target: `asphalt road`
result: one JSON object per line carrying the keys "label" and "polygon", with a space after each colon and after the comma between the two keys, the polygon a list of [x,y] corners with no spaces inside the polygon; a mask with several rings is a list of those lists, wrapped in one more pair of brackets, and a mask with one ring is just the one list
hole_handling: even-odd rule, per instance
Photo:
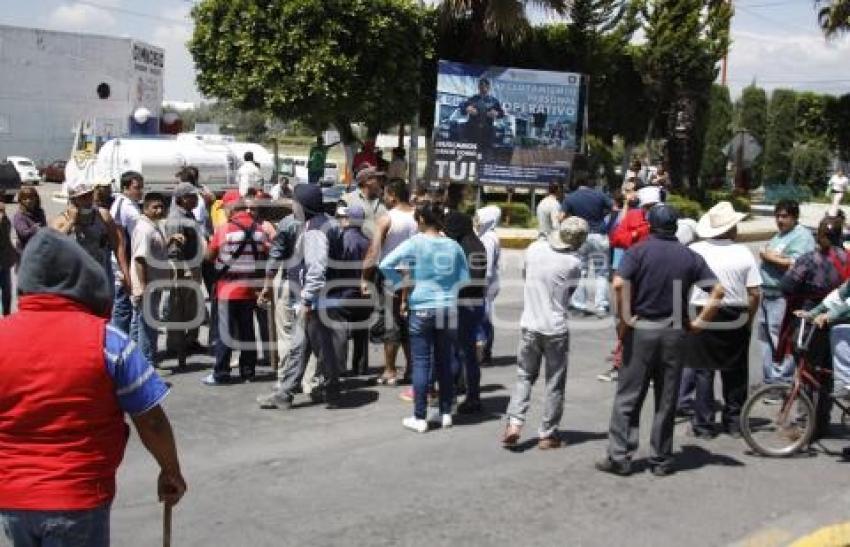
{"label": "asphalt road", "polygon": [[[418,435],[402,428],[401,419],[411,413],[410,405],[398,399],[400,388],[375,387],[361,381],[345,395],[342,409],[330,410],[302,403],[290,411],[260,411],[254,398],[272,387],[270,371],[256,383],[209,388],[199,383],[211,359],[195,356],[190,373],[166,376],[174,388],[165,405],[175,430],[189,492],[174,512],[174,545],[316,545],[475,545],[702,546],[727,545],[755,537],[747,545],[784,545],[814,528],[848,519],[850,476],[837,455],[847,432],[840,427],[813,454],[774,461],[749,454],[743,441],[722,436],[708,442],[689,437],[687,424],[677,425],[675,447],[677,474],[659,479],[645,471],[623,479],[594,471],[593,462],[604,455],[614,386],[594,378],[608,366],[604,359],[614,344],[612,322],[589,319],[574,325],[562,433],[566,447],[546,452],[534,448],[543,386],[536,386],[529,422],[519,451],[507,451],[499,445],[504,413],[515,377],[515,354],[521,305],[520,251],[504,253],[503,291],[497,302],[498,325],[495,350],[497,366],[483,370],[484,414],[473,418],[458,417],[454,428]],[[113,507],[113,540],[115,545],[149,546],[161,543],[161,509],[155,497],[156,465],[133,436],[119,474],[119,492]],[[644,422],[638,459],[646,457],[649,430]],[[757,383],[762,374],[753,353],[751,383]],[[381,358],[373,345],[370,363],[376,368]],[[648,396],[643,422],[653,408]]]}

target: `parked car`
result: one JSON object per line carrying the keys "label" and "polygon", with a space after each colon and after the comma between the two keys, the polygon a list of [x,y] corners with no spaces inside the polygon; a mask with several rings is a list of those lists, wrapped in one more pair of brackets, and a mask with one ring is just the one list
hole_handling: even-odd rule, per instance
{"label": "parked car", "polygon": [[57,160],[41,168],[39,172],[43,180],[47,182],[63,183],[65,180],[65,169],[67,162],[64,160]]}
{"label": "parked car", "polygon": [[11,202],[20,189],[21,185],[21,177],[13,162],[3,161],[0,164],[0,198],[7,202]]}
{"label": "parked car", "polygon": [[18,156],[8,156],[6,159],[7,162],[11,162],[19,173],[22,184],[39,184],[41,178],[35,165],[29,158]]}

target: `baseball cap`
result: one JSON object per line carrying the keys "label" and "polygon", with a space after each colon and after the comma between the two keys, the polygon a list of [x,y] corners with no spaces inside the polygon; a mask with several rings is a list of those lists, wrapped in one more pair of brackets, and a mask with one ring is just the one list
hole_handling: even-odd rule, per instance
{"label": "baseball cap", "polygon": [[561,222],[549,236],[549,243],[552,248],[559,251],[574,251],[579,249],[584,243],[587,237],[588,229],[588,224],[586,220],[576,216],[571,216]]}

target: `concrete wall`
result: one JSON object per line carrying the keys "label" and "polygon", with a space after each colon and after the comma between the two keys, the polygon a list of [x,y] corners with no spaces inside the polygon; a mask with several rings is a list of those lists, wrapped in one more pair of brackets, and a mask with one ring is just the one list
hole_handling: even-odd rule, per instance
{"label": "concrete wall", "polygon": [[[133,61],[134,41],[130,39],[49,31],[0,25],[0,158],[10,154],[27,156],[38,162],[69,158],[73,141],[73,130],[80,121],[97,119],[97,127],[111,126],[117,134],[126,134],[129,129],[129,118],[136,107],[145,105],[158,117],[162,96],[162,71],[142,66],[150,59]],[[100,83],[108,84],[111,92],[108,99],[98,99],[97,88]],[[158,48],[135,42],[159,52]]]}

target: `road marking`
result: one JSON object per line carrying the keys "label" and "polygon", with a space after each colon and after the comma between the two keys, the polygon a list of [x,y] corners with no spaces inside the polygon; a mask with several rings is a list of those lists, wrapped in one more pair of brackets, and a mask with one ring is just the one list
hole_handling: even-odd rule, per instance
{"label": "road marking", "polygon": [[790,547],[845,547],[850,546],[850,521],[822,528],[811,534],[795,541]]}

